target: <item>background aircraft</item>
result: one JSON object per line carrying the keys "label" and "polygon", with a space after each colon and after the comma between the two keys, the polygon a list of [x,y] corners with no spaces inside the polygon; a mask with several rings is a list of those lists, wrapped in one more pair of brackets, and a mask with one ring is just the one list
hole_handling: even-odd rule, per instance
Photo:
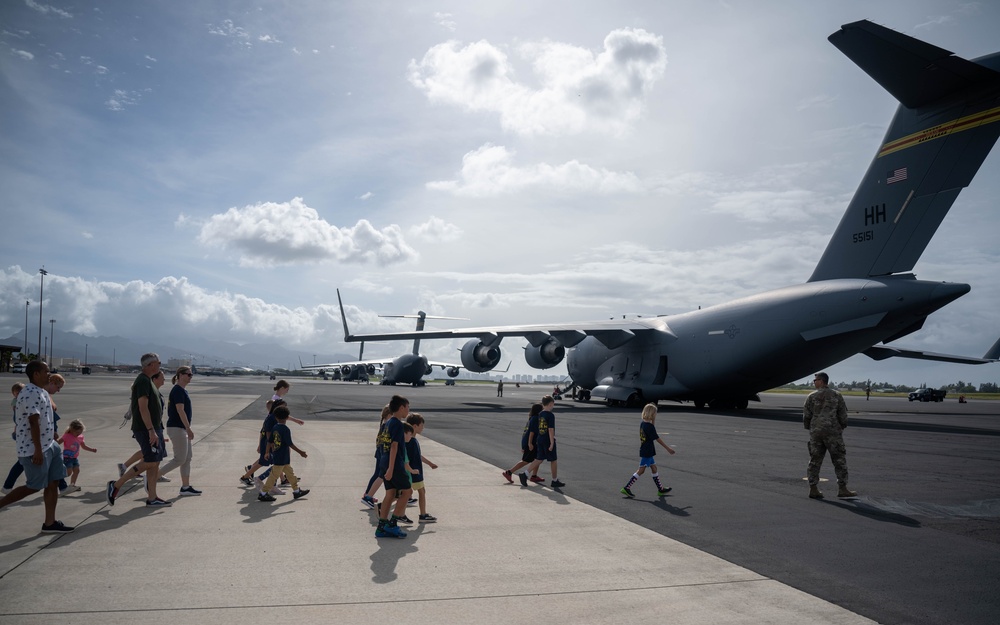
{"label": "background aircraft", "polygon": [[[423,376],[431,374],[434,367],[441,367],[452,378],[456,377],[463,365],[431,361],[419,353],[420,337],[414,338],[412,352],[390,359],[363,359],[363,341],[358,361],[303,366],[303,370],[318,370],[321,374],[330,371],[339,371],[342,380],[355,380],[366,379],[380,369],[383,373],[381,384],[385,385],[408,384],[415,386],[424,386]],[[441,319],[458,320],[463,318],[433,316],[429,316],[422,310],[415,315],[380,315],[383,317],[416,318],[416,334],[423,331],[426,319]],[[348,334],[346,318],[338,289],[337,294],[346,336]]]}
{"label": "background aircraft", "polygon": [[[472,337],[461,349],[463,366],[474,372],[490,371],[501,359],[501,339],[512,336],[527,338],[526,361],[533,368],[548,369],[566,358],[568,371],[575,383],[612,403],[635,404],[663,399],[690,400],[699,405],[745,408],[761,391],[794,381],[861,352],[879,361],[892,356],[972,364],[998,362],[1000,339],[980,358],[921,352],[885,345],[920,329],[927,316],[970,291],[970,285],[919,280],[910,272],[960,192],[968,186],[1000,135],[1000,52],[968,62],[950,52],[867,21],[846,24],[828,39],[900,102],[885,137],[809,281],[680,315],[629,320],[476,328],[422,333],[424,339]],[[412,337],[413,333],[350,335],[345,325],[345,341],[396,340]]]}

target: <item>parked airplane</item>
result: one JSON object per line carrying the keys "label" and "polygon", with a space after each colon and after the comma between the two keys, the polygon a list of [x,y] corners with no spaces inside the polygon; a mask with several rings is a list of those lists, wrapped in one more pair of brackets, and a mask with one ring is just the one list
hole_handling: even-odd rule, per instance
{"label": "parked airplane", "polygon": [[[632,404],[663,399],[690,400],[701,406],[745,408],[761,391],[794,381],[861,352],[879,361],[893,356],[970,364],[998,362],[1000,339],[980,359],[909,350],[885,345],[920,329],[928,316],[971,290],[968,284],[920,281],[910,272],[963,187],[968,186],[1000,134],[1000,52],[970,62],[950,52],[867,21],[846,24],[828,39],[901,103],[870,166],[810,279],[805,283],[682,314],[662,317],[578,323],[475,328],[422,333],[424,339],[472,338],[461,348],[463,366],[474,372],[489,371],[501,360],[501,339],[514,336],[527,338],[526,361],[533,368],[548,369],[566,358],[568,371],[575,383],[612,403]],[[346,342],[396,340],[411,337],[413,333],[350,335],[345,325]]]}
{"label": "parked airplane", "polygon": [[[412,351],[392,359],[363,359],[363,341],[358,361],[303,366],[303,370],[318,370],[321,374],[331,369],[339,372],[343,380],[366,379],[380,368],[383,374],[381,385],[410,384],[417,386],[425,386],[423,376],[431,374],[434,367],[441,367],[452,378],[456,377],[463,365],[431,361],[419,353],[421,336],[414,337]],[[422,333],[426,319],[461,319],[453,317],[428,316],[425,312],[420,311],[415,315],[382,315],[383,317],[416,318],[416,333]],[[337,293],[346,335],[348,329],[338,288]]]}

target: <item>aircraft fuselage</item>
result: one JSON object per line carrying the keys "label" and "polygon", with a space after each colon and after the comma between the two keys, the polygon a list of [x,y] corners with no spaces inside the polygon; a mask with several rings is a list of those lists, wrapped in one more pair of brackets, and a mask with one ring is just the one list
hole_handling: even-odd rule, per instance
{"label": "aircraft fuselage", "polygon": [[909,275],[862,279],[841,279],[813,282],[770,291],[701,310],[645,321],[650,331],[638,331],[631,342],[612,350],[590,336],[567,353],[568,373],[579,386],[598,389],[595,395],[624,400],[633,395],[636,400],[685,399],[708,401],[722,397],[743,401],[759,392],[816,372],[878,343],[916,330],[928,315],[968,292],[970,285],[922,281]]}

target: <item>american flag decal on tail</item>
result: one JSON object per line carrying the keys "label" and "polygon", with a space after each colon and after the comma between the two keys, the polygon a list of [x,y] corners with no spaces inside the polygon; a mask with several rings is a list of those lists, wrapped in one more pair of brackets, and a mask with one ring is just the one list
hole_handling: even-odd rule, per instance
{"label": "american flag decal on tail", "polygon": [[887,173],[886,183],[891,184],[902,181],[907,179],[907,167],[896,169]]}

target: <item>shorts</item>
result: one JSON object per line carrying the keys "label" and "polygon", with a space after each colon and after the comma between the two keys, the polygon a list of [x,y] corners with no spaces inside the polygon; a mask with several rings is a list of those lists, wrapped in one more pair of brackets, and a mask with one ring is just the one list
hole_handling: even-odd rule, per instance
{"label": "shorts", "polygon": [[424,484],[423,480],[418,482],[413,482],[411,486],[412,490],[415,491],[423,490],[424,488]]}
{"label": "shorts", "polygon": [[66,470],[62,460],[62,450],[56,445],[50,445],[43,453],[43,461],[41,465],[32,464],[32,456],[17,458],[24,469],[27,488],[38,491],[44,490],[47,485],[53,482],[58,482],[66,477]]}
{"label": "shorts", "polygon": [[135,432],[134,435],[140,447],[142,454],[143,462],[150,463],[157,463],[163,460],[166,456],[165,444],[162,429],[155,430],[158,437],[158,443],[156,447],[151,446],[149,440],[148,433]]}
{"label": "shorts", "polygon": [[546,461],[557,461],[557,443],[552,443],[552,449],[548,449],[549,441],[544,441],[536,446],[536,459]]}
{"label": "shorts", "polygon": [[639,465],[641,467],[649,467],[656,466],[655,455],[650,457],[641,457]]}
{"label": "shorts", "polygon": [[71,457],[63,456],[63,460],[64,466],[68,469],[80,466],[79,459],[75,457]]}
{"label": "shorts", "polygon": [[523,452],[521,460],[523,462],[533,462],[536,458],[537,454],[535,449],[523,448]]}
{"label": "shorts", "polygon": [[[411,484],[409,476],[404,470],[398,470],[394,472],[391,482],[389,479],[384,481],[384,487],[386,491],[392,490],[401,491],[408,490],[411,488]],[[383,480],[385,474],[383,471]]]}

